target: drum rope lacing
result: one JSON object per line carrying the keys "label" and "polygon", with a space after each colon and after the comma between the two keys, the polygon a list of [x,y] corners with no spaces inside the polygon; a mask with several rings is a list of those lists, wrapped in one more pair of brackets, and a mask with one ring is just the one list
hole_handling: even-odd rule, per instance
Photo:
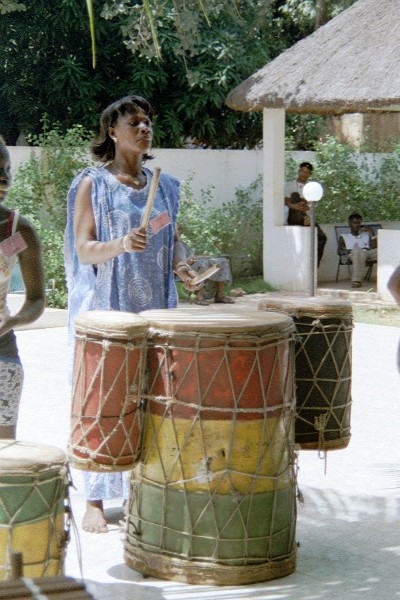
{"label": "drum rope lacing", "polygon": [[[54,463],[46,465],[40,463],[29,468],[8,468],[0,473],[0,509],[7,521],[7,526],[1,525],[9,531],[8,549],[6,553],[6,558],[11,556],[12,533],[14,527],[28,526],[48,522],[48,534],[46,550],[46,555],[43,561],[29,562],[29,556],[24,559],[24,567],[43,565],[41,574],[37,576],[43,577],[49,573],[50,563],[55,561],[59,563],[58,572],[62,573],[65,556],[66,548],[70,538],[70,526],[76,527],[70,503],[68,489],[72,482],[68,465],[64,463]],[[15,489],[15,493],[20,495],[29,484],[29,493],[13,515],[3,499],[2,490]],[[27,519],[26,512],[28,503],[32,503],[36,497],[35,503],[37,514]],[[57,521],[62,513],[60,509],[61,501],[63,505],[63,511],[66,517],[63,526],[63,533],[60,537],[60,525]],[[79,543],[78,544],[78,561],[82,576],[82,558]],[[10,564],[0,566],[6,572],[10,569]],[[53,490],[51,496],[47,497],[49,489]],[[56,554],[53,549],[57,548]],[[16,481],[12,482],[13,477]]]}
{"label": "drum rope lacing", "polygon": [[[267,334],[260,340],[260,336],[209,334],[158,331],[153,328],[149,337],[149,351],[162,351],[156,372],[152,374],[154,382],[163,372],[166,378],[166,395],[152,396],[150,383],[145,397],[148,401],[146,411],[147,440],[145,439],[140,463],[135,470],[136,477],[132,479],[131,490],[133,502],[140,506],[141,491],[134,480],[140,478],[142,482],[159,489],[162,494],[162,514],[166,514],[166,489],[172,490],[176,487],[182,490],[188,504],[189,485],[196,482],[207,488],[208,500],[203,510],[212,510],[212,503],[219,497],[218,484],[214,490],[211,485],[221,474],[229,480],[236,476],[244,477],[244,472],[229,465],[235,449],[235,438],[238,422],[236,417],[242,413],[269,414],[271,410],[277,411],[277,406],[270,409],[267,403],[274,378],[271,373],[266,389],[261,389],[260,407],[251,408],[239,407],[240,400],[250,377],[256,371],[263,382],[260,354],[266,350],[275,349],[275,358],[271,370],[279,369],[284,372],[284,354],[279,349],[288,343],[288,339],[277,341],[277,333]],[[281,374],[280,381],[280,393],[282,401],[279,407],[278,425],[274,427],[265,422],[260,432],[259,449],[253,472],[245,474],[250,483],[242,494],[231,483],[229,493],[235,507],[229,519],[245,510],[246,502],[251,499],[257,483],[269,480],[273,495],[290,482],[294,482],[295,477],[296,447],[292,440],[294,415],[294,382],[291,376],[288,383]],[[218,352],[221,356],[219,361],[213,362],[214,373],[199,399],[198,403],[183,402],[176,397],[179,390],[171,368],[172,352],[191,352],[193,356],[182,376],[188,375],[191,367],[198,367],[198,354]],[[241,390],[235,395],[231,371],[227,370],[234,406],[227,408],[204,405],[205,397],[217,374],[220,364],[229,365],[228,355],[233,351],[254,353],[253,367],[249,369]],[[208,421],[202,416],[205,411],[231,414],[231,434],[223,455],[227,467],[211,472],[205,444]],[[178,449],[177,454],[169,466],[159,457],[160,470],[163,474],[161,482],[147,475],[147,464],[152,452],[160,453],[158,437],[167,424],[172,436],[170,444]],[[173,472],[177,469],[183,476],[185,468],[181,454],[193,435],[197,435],[196,429],[201,435],[203,459],[198,467],[197,476],[175,477]],[[244,522],[244,536],[237,540],[233,538],[228,541],[233,544],[237,541],[243,542],[244,552],[242,559],[250,568],[257,563],[266,563],[270,559],[250,556],[248,546],[251,541],[265,539],[268,548],[272,543],[273,531],[257,536],[249,534]],[[187,431],[181,432],[171,410],[172,406],[182,406],[197,413],[186,421]],[[135,532],[136,544],[141,545],[141,523],[150,523],[141,515],[137,526],[134,518],[130,518],[128,526]],[[197,520],[201,519],[201,513],[187,531],[179,532],[191,546],[193,537],[209,539],[195,532]],[[163,549],[168,555],[185,557],[198,561],[211,561],[218,556],[192,556],[190,549],[186,554]],[[159,421],[155,420],[150,408],[154,402],[165,407]],[[264,473],[266,454],[273,452],[273,473]],[[217,548],[224,536],[224,528],[216,527],[215,542]],[[164,519],[160,526],[164,536],[174,532]],[[201,347],[202,341],[211,339],[222,343],[215,347]],[[195,344],[190,347],[178,343],[179,338],[195,339]],[[294,353],[293,345],[286,363],[293,367]],[[227,565],[237,563],[236,559],[224,558],[223,563]],[[156,551],[157,547],[146,540],[145,547]],[[292,555],[292,549],[279,558],[285,559]],[[294,332],[292,325],[284,334]],[[276,436],[279,432],[282,436],[278,443]],[[292,525],[294,517],[294,511],[289,519]],[[167,341],[160,341],[159,337],[166,337]],[[271,560],[271,569],[276,564]],[[233,346],[232,341],[241,343]],[[269,447],[274,444],[274,451]]]}
{"label": "drum rope lacing", "polygon": [[[122,463],[130,460],[132,465],[138,454],[137,442],[131,443],[132,431],[138,427],[138,421],[141,417],[139,408],[142,401],[141,392],[143,385],[143,381],[146,341],[143,336],[131,341],[125,341],[102,339],[88,335],[77,334],[76,338],[82,345],[81,357],[78,366],[74,372],[74,379],[72,395],[75,400],[73,419],[75,419],[70,438],[70,449],[73,454],[73,465],[79,468],[83,467],[95,470],[126,470],[130,466]],[[117,370],[113,375],[113,381],[105,386],[104,379],[107,359],[110,351],[116,348],[123,349],[124,357],[120,362]],[[84,363],[87,345],[101,347],[101,356],[95,369],[88,382]],[[113,399],[114,390],[121,376],[125,382],[125,390],[122,405],[119,397],[112,414],[105,416],[103,412],[105,406],[109,406]],[[86,406],[95,390],[96,385],[100,386],[98,392],[99,399],[96,412],[90,416],[85,415]],[[86,441],[92,434],[96,434],[101,429],[102,440],[93,451]],[[117,454],[109,447],[116,435],[124,436],[125,443],[120,445],[120,452]],[[137,355],[137,366],[130,372],[131,359]],[[107,424],[111,419],[115,421],[114,425],[106,432]]]}
{"label": "drum rope lacing", "polygon": [[[296,377],[298,382],[309,383],[310,387],[306,397],[299,399],[297,417],[305,422],[310,424],[318,434],[317,448],[321,458],[325,458],[325,472],[326,470],[326,455],[324,451],[332,445],[340,448],[340,443],[348,445],[349,432],[346,436],[348,425],[337,420],[337,413],[343,409],[343,420],[347,419],[351,405],[351,335],[353,327],[352,321],[348,322],[338,321],[335,315],[322,315],[308,323],[303,321],[295,324],[297,331],[295,335],[296,347],[295,353],[297,370]],[[313,336],[318,336],[317,343],[321,335],[326,347],[325,355],[319,356],[319,364],[315,369],[309,354],[308,345]],[[302,409],[308,405],[308,399],[315,391],[323,400],[323,405],[319,406],[312,404],[313,411],[321,411],[312,422],[308,420],[307,411]],[[318,369],[324,364],[329,356],[332,360],[335,370],[331,377],[322,377]],[[313,374],[311,378],[304,376],[299,368],[299,363],[307,359],[309,367]],[[340,357],[340,365],[334,351],[335,344],[345,341],[345,352]],[[329,425],[328,431],[338,431],[341,440],[333,442],[324,436]],[[339,386],[348,386],[347,394],[343,402],[337,402],[337,396],[342,388]],[[323,389],[323,383],[334,384],[334,389],[330,398]],[[335,322],[324,323],[323,318]],[[306,315],[311,319],[316,315]],[[322,340],[317,347],[322,348]],[[306,316],[303,312],[301,316]]]}

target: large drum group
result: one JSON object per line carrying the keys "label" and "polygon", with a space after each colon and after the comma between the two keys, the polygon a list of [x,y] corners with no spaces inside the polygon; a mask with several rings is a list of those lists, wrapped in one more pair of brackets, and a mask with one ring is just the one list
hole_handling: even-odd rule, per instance
{"label": "large drum group", "polygon": [[[138,314],[104,311],[83,313],[77,318],[70,440],[67,455],[70,466],[83,470],[108,471],[133,470],[124,537],[124,557],[127,564],[142,574],[196,584],[235,585],[265,581],[291,574],[296,566],[296,475],[299,450],[328,451],[347,447],[350,437],[352,308],[349,302],[323,298],[297,298],[291,300],[271,294],[255,310],[244,312],[237,307],[209,312],[187,308],[148,311]],[[0,579],[9,577],[11,552],[24,547],[26,575],[39,577],[61,574],[67,537],[65,507],[68,502],[68,471],[62,451],[0,441],[1,490],[0,495]],[[30,540],[44,540],[30,549]]]}

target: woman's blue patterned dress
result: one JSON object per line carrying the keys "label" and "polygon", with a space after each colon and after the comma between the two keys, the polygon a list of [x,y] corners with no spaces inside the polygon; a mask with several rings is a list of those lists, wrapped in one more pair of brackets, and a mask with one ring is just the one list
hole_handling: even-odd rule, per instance
{"label": "woman's blue patterned dress", "polygon": [[[96,265],[80,264],[76,253],[73,226],[76,195],[79,184],[86,175],[92,179],[92,204],[98,241],[107,241],[124,236],[133,228],[139,227],[148,196],[153,174],[148,168],[141,168],[147,178],[146,186],[140,190],[135,190],[121,183],[103,167],[86,169],[75,177],[69,190],[67,211],[67,225],[65,235],[65,262],[68,291],[68,324],[71,366],[72,364],[74,333],[73,320],[80,312],[92,310],[118,310],[136,313],[149,309],[172,308],[177,306],[177,295],[172,266],[173,260],[174,234],[179,204],[179,180],[162,172],[149,221],[163,213],[169,223],[154,234],[150,225],[148,231],[148,243],[144,252],[124,253],[109,261]],[[128,487],[126,479],[121,473],[103,473],[89,472],[84,474],[86,500],[98,500],[121,496],[127,497]]]}

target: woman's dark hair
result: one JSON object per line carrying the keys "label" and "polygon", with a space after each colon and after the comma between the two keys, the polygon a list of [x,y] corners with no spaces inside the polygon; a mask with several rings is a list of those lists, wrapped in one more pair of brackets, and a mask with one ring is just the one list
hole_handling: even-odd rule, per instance
{"label": "woman's dark hair", "polygon": [[[98,135],[91,145],[91,152],[94,159],[99,161],[106,162],[113,160],[115,155],[115,145],[109,134],[109,127],[113,127],[116,123],[119,117],[128,114],[136,114],[141,108],[152,121],[154,113],[154,111],[149,102],[141,96],[133,95],[128,95],[114,102],[104,109],[100,117],[100,130]],[[142,157],[147,160],[154,157],[145,153]]]}

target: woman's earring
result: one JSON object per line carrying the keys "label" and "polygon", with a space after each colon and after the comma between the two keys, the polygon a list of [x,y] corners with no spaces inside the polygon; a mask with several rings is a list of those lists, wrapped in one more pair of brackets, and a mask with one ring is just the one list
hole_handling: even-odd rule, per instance
{"label": "woman's earring", "polygon": [[115,144],[117,142],[117,138],[115,137],[111,137],[112,140]]}

